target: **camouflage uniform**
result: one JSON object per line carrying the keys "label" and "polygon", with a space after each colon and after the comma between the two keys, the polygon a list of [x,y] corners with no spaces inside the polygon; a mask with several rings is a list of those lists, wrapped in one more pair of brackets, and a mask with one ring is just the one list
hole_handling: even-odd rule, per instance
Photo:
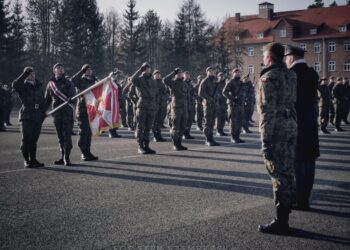
{"label": "camouflage uniform", "polygon": [[195,114],[195,92],[194,87],[191,80],[190,79],[185,81],[186,85],[187,83],[188,91],[188,116],[186,124],[186,126],[184,134],[186,138],[187,139],[191,139],[193,138],[190,134],[191,129]]}
{"label": "camouflage uniform", "polygon": [[[152,131],[154,135],[154,140],[157,141],[164,141],[166,140],[162,138],[161,131],[164,121],[164,107],[166,111],[166,100],[165,102],[163,101],[167,98],[166,93],[166,88],[162,81],[162,79],[158,79],[154,80],[157,85],[158,89],[158,94],[156,98],[156,110],[154,124],[153,123]],[[162,94],[166,96],[162,96],[162,95]]]}
{"label": "camouflage uniform", "polygon": [[227,108],[228,108],[225,96],[223,94],[223,90],[225,86],[225,79],[220,80],[222,81],[218,81],[217,85],[216,98],[216,125],[217,133],[221,135],[225,135],[224,131],[225,123],[228,118],[227,112]]}
{"label": "camouflage uniform", "polygon": [[244,118],[244,94],[245,96],[243,84],[240,79],[236,79],[232,79],[226,83],[223,91],[223,95],[227,98],[228,107],[229,111],[229,116],[231,131],[232,140],[236,142],[244,142],[239,139],[242,127]]}
{"label": "camouflage uniform", "polygon": [[139,99],[137,105],[137,110],[136,114],[137,120],[137,130],[136,134],[139,145],[139,153],[155,153],[155,151],[149,149],[150,136],[150,132],[152,128],[154,121],[157,108],[156,105],[156,99],[159,94],[159,89],[157,85],[153,79],[151,74],[149,75],[143,73],[143,68],[141,68],[132,76],[131,80],[136,89],[136,93]]}
{"label": "camouflage uniform", "polygon": [[[72,140],[71,138],[74,121],[74,110],[68,105],[66,105],[54,113],[53,112],[54,123],[59,141],[60,149],[63,158],[66,162],[70,163],[69,157],[72,147]],[[57,79],[53,76],[50,81],[53,81],[60,92],[64,94],[68,98],[74,97],[75,93],[74,86],[72,82],[64,76],[61,78]],[[54,92],[48,83],[46,90],[45,96],[46,100],[46,110],[51,104],[53,109],[64,103]],[[74,102],[71,103],[75,106]]]}
{"label": "camouflage uniform", "polygon": [[[330,115],[329,120],[330,118],[330,123],[334,125],[335,112],[334,107],[333,105],[330,105]],[[332,93],[333,89],[335,85],[335,82],[333,81],[328,84],[328,85],[330,93]],[[333,96],[331,96],[331,100],[333,103]]]}
{"label": "camouflage uniform", "polygon": [[176,74],[175,71],[167,75],[163,80],[164,84],[168,86],[170,90],[171,96],[171,122],[172,124],[171,135],[175,149],[177,147],[183,148],[182,144],[181,146],[182,141],[182,137],[185,131],[186,125],[188,118],[188,107],[189,103],[188,94],[189,96],[187,83],[181,79],[177,79],[173,80]]}
{"label": "camouflage uniform", "polygon": [[131,83],[125,85],[122,91],[122,95],[123,95],[126,101],[126,110],[127,118],[126,116],[127,124],[127,125],[130,131],[133,131],[135,127],[134,120],[134,107],[133,103],[129,96],[129,92],[132,85]]}
{"label": "camouflage uniform", "polygon": [[216,102],[215,98],[217,89],[217,85],[215,81],[215,77],[213,76],[207,76],[207,77],[203,79],[200,85],[199,90],[199,96],[203,99],[204,115],[204,122],[205,120],[204,129],[204,134],[206,138],[207,144],[210,143],[218,144],[214,141],[213,134],[213,130],[215,122]]}
{"label": "camouflage uniform", "polygon": [[287,209],[291,209],[293,178],[294,180],[294,166],[297,129],[295,105],[296,99],[296,84],[297,78],[295,73],[287,69],[284,65],[276,64],[263,70],[257,88],[257,108],[260,115],[260,120],[259,127],[261,134],[261,139],[263,143],[263,149],[267,148],[271,154],[269,157],[265,157],[265,165],[272,180],[275,205],[276,207],[281,206]]}
{"label": "camouflage uniform", "polygon": [[337,131],[342,131],[344,130],[340,127],[342,118],[343,116],[343,112],[345,104],[345,90],[344,86],[341,81],[337,81],[337,82],[334,86],[332,92],[333,101],[333,105],[335,113],[334,121],[334,125]]}
{"label": "camouflage uniform", "polygon": [[350,86],[349,81],[350,80],[347,79],[343,80],[344,90],[344,95],[345,99],[343,113],[343,119],[344,123],[349,124],[348,117],[350,109]]}
{"label": "camouflage uniform", "polygon": [[127,127],[127,118],[126,101],[126,97],[127,96],[123,95],[122,90],[125,86],[125,81],[121,81],[115,81],[118,83],[118,87],[119,85],[121,91],[120,92],[120,113],[121,123],[124,128]]}
{"label": "camouflage uniform", "polygon": [[331,103],[331,93],[329,87],[328,88],[327,84],[321,84],[318,89],[319,95],[319,110],[320,122],[320,126],[322,131],[327,133],[327,128],[329,121],[329,115]]}
{"label": "camouflage uniform", "polygon": [[128,98],[131,100],[133,108],[134,120],[133,119],[134,128],[138,127],[137,126],[137,115],[136,117],[137,111],[137,105],[139,98],[136,93],[136,88],[132,83],[127,94]]}
{"label": "camouflage uniform", "polygon": [[203,119],[204,115],[203,110],[203,102],[202,104],[203,99],[199,96],[199,91],[200,81],[198,81],[194,87],[195,99],[195,112],[197,127],[200,130],[204,129],[203,128]]}
{"label": "camouflage uniform", "polygon": [[249,129],[249,123],[252,117],[254,111],[255,99],[255,90],[253,84],[249,79],[248,81],[244,83],[244,90],[245,94],[244,105],[244,118],[243,127],[246,132],[250,132]]}

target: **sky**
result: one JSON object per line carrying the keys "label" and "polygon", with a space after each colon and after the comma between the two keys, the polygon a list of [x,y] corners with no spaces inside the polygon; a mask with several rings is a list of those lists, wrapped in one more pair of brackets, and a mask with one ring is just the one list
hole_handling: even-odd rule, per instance
{"label": "sky", "polygon": [[[264,0],[197,0],[209,21],[214,22],[219,22],[228,16],[234,16],[235,13],[239,12],[243,15],[258,14],[258,4],[266,1]],[[182,4],[183,0],[136,0],[136,10],[142,15],[150,9],[154,9],[163,20],[173,21],[176,17],[177,12],[179,11],[179,6]],[[266,0],[274,5],[275,12],[291,10],[306,9],[308,5],[314,3],[314,0]],[[104,13],[113,8],[119,12],[122,12],[125,8],[128,0],[97,0],[98,5],[101,12]],[[324,0],[325,6],[328,7],[334,0]],[[335,0],[339,5],[344,5],[347,0]]]}

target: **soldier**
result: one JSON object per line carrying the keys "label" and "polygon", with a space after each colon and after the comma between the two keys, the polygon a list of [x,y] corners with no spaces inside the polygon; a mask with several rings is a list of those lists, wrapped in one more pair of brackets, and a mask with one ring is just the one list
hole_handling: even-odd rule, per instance
{"label": "soldier", "polygon": [[41,88],[42,84],[36,79],[34,70],[30,67],[26,67],[21,75],[12,83],[12,87],[18,94],[22,104],[19,114],[19,118],[22,136],[21,150],[24,158],[24,167],[29,168],[43,167],[45,165],[36,159],[37,143],[40,135],[42,124],[45,118],[45,103],[44,94]]}
{"label": "soldier", "polygon": [[[111,72],[110,75],[113,79],[116,85],[118,86],[119,90],[119,100],[120,114],[121,122],[123,127],[126,127],[126,116],[125,97],[122,92],[123,86],[122,87],[123,81],[122,77],[121,79],[122,72],[116,69],[115,68],[114,72]],[[122,136],[118,134],[118,128],[112,128],[110,129],[109,130],[109,138],[121,138]]]}
{"label": "soldier", "polygon": [[156,98],[159,94],[159,89],[154,81],[152,77],[151,68],[147,63],[144,63],[135,73],[131,78],[132,84],[135,86],[137,95],[139,99],[137,106],[137,133],[138,149],[138,153],[143,154],[154,154],[157,152],[149,148],[150,138],[150,131],[154,122],[156,109]]}
{"label": "soldier", "polygon": [[265,164],[272,181],[277,218],[269,224],[258,226],[259,232],[268,233],[284,234],[289,232],[289,226],[288,222],[291,209],[292,195],[292,185],[294,177],[294,160],[297,130],[297,125],[295,115],[296,89],[297,79],[295,73],[287,69],[283,62],[284,52],[284,47],[278,43],[270,43],[263,47],[263,59],[265,68],[261,73],[257,88],[257,108],[260,115],[259,129],[261,133],[262,149]]}
{"label": "soldier", "polygon": [[343,99],[345,100],[344,105],[343,115],[343,119],[342,119],[345,124],[350,124],[350,122],[347,120],[348,118],[350,107],[350,86],[349,81],[347,77],[343,77],[344,93],[345,98]]}
{"label": "soldier", "polygon": [[333,105],[335,114],[334,121],[335,131],[340,132],[344,132],[345,130],[340,127],[341,123],[341,120],[343,116],[345,103],[345,89],[343,84],[342,83],[342,77],[338,77],[336,82],[332,90]]}
{"label": "soldier", "polygon": [[249,77],[249,74],[245,76],[243,80],[243,85],[245,94],[244,105],[244,113],[243,132],[246,133],[251,133],[253,132],[249,130],[250,122],[254,111],[255,99],[255,91],[254,86],[252,82]]}
{"label": "soldier", "polygon": [[172,124],[171,135],[173,142],[173,149],[177,151],[184,150],[188,149],[182,145],[182,136],[185,131],[186,125],[188,118],[188,100],[188,94],[189,96],[187,83],[184,80],[183,73],[180,68],[176,68],[173,72],[166,76],[163,80],[164,84],[170,88],[171,92],[171,114]]}
{"label": "soldier", "polygon": [[125,97],[126,103],[127,124],[129,132],[130,131],[134,131],[135,130],[134,117],[134,112],[133,103],[129,96],[129,92],[132,85],[131,80],[130,76],[127,80],[127,84],[125,86],[122,91],[122,95]]}
{"label": "soldier", "polygon": [[188,117],[187,119],[186,126],[183,137],[185,138],[183,139],[195,139],[194,137],[190,135],[190,133],[191,129],[195,114],[195,92],[194,87],[192,83],[191,77],[188,71],[185,71],[184,74],[184,82],[187,83],[188,91]]}
{"label": "soldier", "polygon": [[161,98],[165,98],[161,96],[161,92],[162,94],[166,93],[166,88],[162,81],[162,77],[160,71],[156,70],[155,70],[153,74],[155,83],[157,84],[158,90],[158,94],[156,98],[156,112],[152,130],[154,135],[154,141],[157,142],[164,142],[167,140],[162,137],[161,130],[163,123],[162,116],[161,112],[165,112],[164,111],[160,109],[165,107],[160,106],[165,104],[161,102]]}
{"label": "soldier", "polygon": [[[330,107],[330,118],[329,116],[330,122],[333,126],[334,125],[334,121],[335,113],[334,107],[332,104]],[[329,79],[328,88],[329,86],[330,93],[332,93],[334,85],[335,85],[335,80],[334,76],[331,76]],[[331,96],[332,99],[331,99],[333,103],[333,96]]]}
{"label": "soldier", "polygon": [[295,163],[294,168],[295,168],[296,194],[295,192],[296,204],[292,204],[294,209],[305,210],[309,210],[309,202],[315,175],[315,162],[320,154],[319,148],[318,127],[317,121],[318,117],[317,106],[317,93],[319,77],[315,70],[307,65],[304,59],[305,51],[299,47],[291,46],[287,46],[285,55],[287,67],[296,73],[297,77],[297,96],[295,105],[297,117],[297,137]]}
{"label": "soldier", "polygon": [[229,111],[229,115],[231,130],[231,143],[243,143],[244,141],[240,139],[240,135],[243,123],[244,117],[244,90],[242,81],[240,79],[240,72],[238,68],[234,68],[232,71],[232,79],[226,83],[223,91],[223,95],[227,98],[228,107]]}
{"label": "soldier", "polygon": [[[91,152],[91,141],[92,133],[90,128],[90,124],[88,115],[87,108],[84,96],[80,96],[78,101],[77,108],[77,119],[79,128],[79,132],[78,145],[81,151],[81,160],[86,161],[91,161],[98,160],[98,157],[94,156]],[[82,66],[81,70],[72,77],[72,81],[76,88],[77,92],[81,92],[91,86],[95,84],[96,80],[92,70],[91,66],[87,64]]]}
{"label": "soldier", "polygon": [[326,134],[330,134],[330,133],[327,129],[328,124],[329,122],[329,118],[330,106],[332,105],[331,100],[331,93],[326,81],[327,79],[323,78],[325,79],[321,79],[321,82],[318,88],[319,102],[319,110],[320,122],[320,126],[322,133]]}
{"label": "soldier", "polygon": [[63,65],[58,63],[53,66],[53,71],[54,75],[49,82],[47,86],[45,95],[46,103],[46,111],[52,102],[52,108],[55,108],[64,103],[68,101],[70,103],[63,107],[54,113],[53,112],[54,123],[59,141],[60,148],[61,154],[61,158],[53,163],[56,165],[72,166],[70,159],[70,154],[72,147],[72,138],[71,140],[73,125],[75,109],[75,102],[70,100],[75,94],[74,86],[72,82],[65,77],[65,73]]}
{"label": "soldier", "polygon": [[[136,93],[136,88],[132,83],[130,78],[131,85],[127,94],[128,97],[131,101],[133,105],[134,121],[133,119],[134,128],[137,128],[137,115],[136,117],[137,111],[137,104],[139,99]],[[135,131],[135,138],[137,137],[137,133]]]}
{"label": "soldier", "polygon": [[216,127],[217,131],[216,135],[221,136],[227,136],[227,135],[224,131],[225,123],[227,119],[227,105],[225,96],[223,94],[223,90],[225,86],[226,82],[225,76],[224,76],[223,72],[219,72],[217,76],[217,81],[216,102]]}
{"label": "soldier", "polygon": [[215,121],[216,101],[215,97],[217,89],[217,85],[215,81],[215,75],[214,71],[212,67],[208,67],[206,70],[207,76],[201,82],[199,89],[199,96],[203,99],[204,115],[205,120],[204,129],[204,134],[206,138],[206,146],[219,146],[220,144],[215,141],[213,137],[213,130]]}
{"label": "soldier", "polygon": [[203,106],[202,99],[199,95],[199,87],[202,80],[202,76],[200,75],[198,76],[197,77],[197,82],[194,87],[195,99],[196,110],[195,111],[196,115],[197,131],[202,131],[203,129],[203,124],[202,126],[203,120],[203,115],[204,117],[203,110]]}
{"label": "soldier", "polygon": [[5,104],[5,92],[3,88],[2,89],[3,84],[1,82],[0,84],[0,132],[4,132],[6,131],[6,127],[4,126],[5,110],[4,108]]}
{"label": "soldier", "polygon": [[12,124],[10,122],[10,116],[13,105],[12,104],[12,91],[10,87],[6,84],[5,83],[2,87],[4,91],[4,97],[3,95],[4,101],[4,107],[3,105],[4,111],[4,121],[6,126],[12,126]]}

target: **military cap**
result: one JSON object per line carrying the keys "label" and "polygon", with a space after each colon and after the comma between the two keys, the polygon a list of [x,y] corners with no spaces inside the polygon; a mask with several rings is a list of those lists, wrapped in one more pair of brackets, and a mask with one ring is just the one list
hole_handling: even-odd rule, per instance
{"label": "military cap", "polygon": [[212,70],[214,69],[210,66],[206,68],[206,72],[210,71],[208,70]]}
{"label": "military cap", "polygon": [[56,63],[53,67],[53,70],[58,67],[61,66],[62,67],[64,66],[60,63]]}
{"label": "military cap", "polygon": [[153,75],[160,74],[162,73],[158,70],[155,70],[153,73]]}
{"label": "military cap", "polygon": [[290,46],[287,46],[285,50],[285,54],[284,54],[285,56],[290,55],[294,55],[303,57],[305,53],[305,52],[306,51],[301,48],[294,46],[288,45]]}
{"label": "military cap", "polygon": [[270,51],[275,56],[273,57],[275,60],[282,61],[284,57],[284,46],[283,48],[282,44],[275,42],[271,42],[264,46],[263,49],[265,51]]}

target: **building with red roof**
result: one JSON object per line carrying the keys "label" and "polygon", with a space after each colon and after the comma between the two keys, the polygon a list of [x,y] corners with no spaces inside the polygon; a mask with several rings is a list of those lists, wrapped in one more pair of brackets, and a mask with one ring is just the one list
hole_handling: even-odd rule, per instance
{"label": "building with red roof", "polygon": [[306,50],[305,59],[310,66],[314,67],[321,77],[338,76],[343,76],[350,77],[350,5],[289,11],[283,12],[274,12],[274,5],[268,2],[259,4],[259,13],[256,15],[241,16],[239,12],[233,17],[229,18],[223,25],[222,29],[229,34],[234,34],[228,39],[233,39],[237,46],[240,46],[239,50],[244,49],[245,53],[242,53],[243,71],[249,72],[258,79],[262,66],[262,48],[266,43],[273,42],[279,42],[285,45],[291,45],[298,46]]}

